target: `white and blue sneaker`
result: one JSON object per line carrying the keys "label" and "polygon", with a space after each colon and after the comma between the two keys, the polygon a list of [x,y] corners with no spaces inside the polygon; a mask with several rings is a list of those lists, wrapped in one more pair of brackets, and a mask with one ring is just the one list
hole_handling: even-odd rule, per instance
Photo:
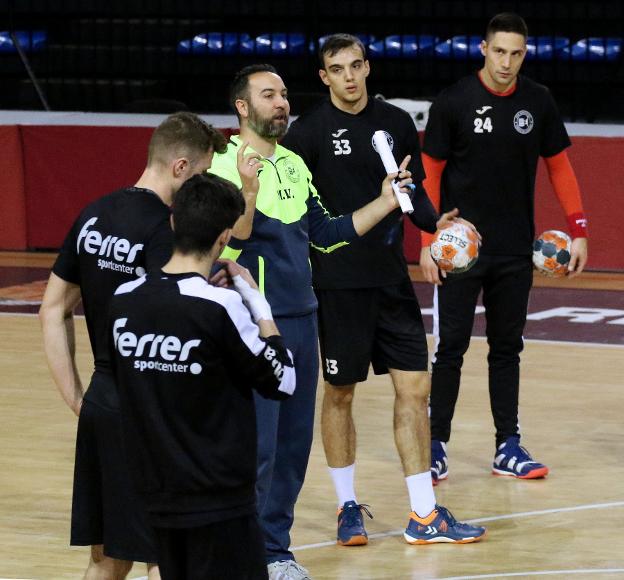
{"label": "white and blue sneaker", "polygon": [[440,480],[445,480],[448,476],[448,458],[446,452],[446,443],[441,441],[432,439],[431,442],[431,470],[432,482],[434,486],[437,485]]}
{"label": "white and blue sneaker", "polygon": [[506,441],[499,445],[496,452],[493,464],[492,472],[497,475],[501,475],[510,476],[522,479],[531,479],[544,478],[549,472],[548,467],[534,460],[525,448],[520,445],[520,436],[517,435],[508,437]]}
{"label": "white and blue sneaker", "polygon": [[484,538],[486,534],[486,528],[458,522],[448,510],[440,505],[436,505],[434,510],[425,518],[421,518],[414,512],[410,512],[410,519],[404,534],[404,538],[407,543],[419,545],[438,543],[450,543],[461,544],[477,542]]}

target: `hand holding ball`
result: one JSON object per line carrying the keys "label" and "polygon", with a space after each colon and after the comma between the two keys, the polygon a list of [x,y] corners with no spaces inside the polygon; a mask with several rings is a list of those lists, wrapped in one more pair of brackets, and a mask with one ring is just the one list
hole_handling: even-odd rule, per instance
{"label": "hand holding ball", "polygon": [[432,257],[440,269],[451,274],[466,272],[477,262],[480,243],[477,235],[474,230],[460,222],[455,221],[448,227],[437,230],[430,247],[430,252]]}

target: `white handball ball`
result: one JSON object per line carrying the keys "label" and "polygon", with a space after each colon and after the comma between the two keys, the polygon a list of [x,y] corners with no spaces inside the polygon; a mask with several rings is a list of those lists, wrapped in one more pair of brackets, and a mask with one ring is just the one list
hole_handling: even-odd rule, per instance
{"label": "white handball ball", "polygon": [[454,222],[448,227],[437,231],[431,244],[430,251],[432,257],[440,269],[448,273],[460,273],[465,272],[471,268],[476,262],[478,258],[480,242],[476,233],[469,227],[459,222]]}

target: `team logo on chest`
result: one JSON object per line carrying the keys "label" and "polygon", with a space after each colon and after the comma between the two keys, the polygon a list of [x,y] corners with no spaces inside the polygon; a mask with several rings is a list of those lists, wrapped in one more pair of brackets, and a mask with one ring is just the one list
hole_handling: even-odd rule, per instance
{"label": "team logo on chest", "polygon": [[286,175],[291,182],[296,183],[300,180],[300,174],[298,169],[294,163],[290,159],[286,158],[284,162],[284,170]]}
{"label": "team logo on chest", "polygon": [[[391,151],[393,150],[394,142],[393,138],[387,131],[383,131],[383,132],[385,136],[389,147]],[[373,148],[377,153],[377,148],[376,146],[373,138],[371,138],[371,143]]]}
{"label": "team logo on chest", "polygon": [[532,129],[534,125],[534,121],[533,117],[530,112],[524,110],[520,110],[515,114],[513,122],[514,123],[514,127],[519,133],[524,134],[528,134]]}

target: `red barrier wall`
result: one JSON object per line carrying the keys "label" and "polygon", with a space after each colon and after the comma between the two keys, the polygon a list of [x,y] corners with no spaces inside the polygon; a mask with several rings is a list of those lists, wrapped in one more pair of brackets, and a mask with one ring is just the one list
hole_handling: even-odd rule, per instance
{"label": "red barrier wall", "polygon": [[88,202],[121,187],[131,185],[137,180],[146,164],[148,143],[154,128],[133,127],[21,126],[24,154],[28,242],[28,248],[58,248],[79,212]]}
{"label": "red barrier wall", "polygon": [[0,172],[2,204],[0,211],[0,248],[11,250],[23,249],[27,247],[26,210],[24,178],[23,170],[24,166],[22,154],[22,145],[18,126],[0,126]]}
{"label": "red barrier wall", "polygon": [[[134,183],[144,167],[151,127],[0,125],[0,178],[3,188],[3,206],[0,215],[0,249],[19,249],[58,248],[75,217],[86,203],[112,190]],[[572,137],[573,147],[568,151],[579,181],[589,222],[590,241],[589,268],[596,270],[624,270],[624,210],[624,137]],[[536,188],[536,226],[538,232],[548,229],[566,229],[564,217],[548,181],[544,166],[540,163]],[[410,262],[418,262],[420,248],[419,232],[406,220],[406,254]],[[232,129],[222,129],[228,136]]]}

